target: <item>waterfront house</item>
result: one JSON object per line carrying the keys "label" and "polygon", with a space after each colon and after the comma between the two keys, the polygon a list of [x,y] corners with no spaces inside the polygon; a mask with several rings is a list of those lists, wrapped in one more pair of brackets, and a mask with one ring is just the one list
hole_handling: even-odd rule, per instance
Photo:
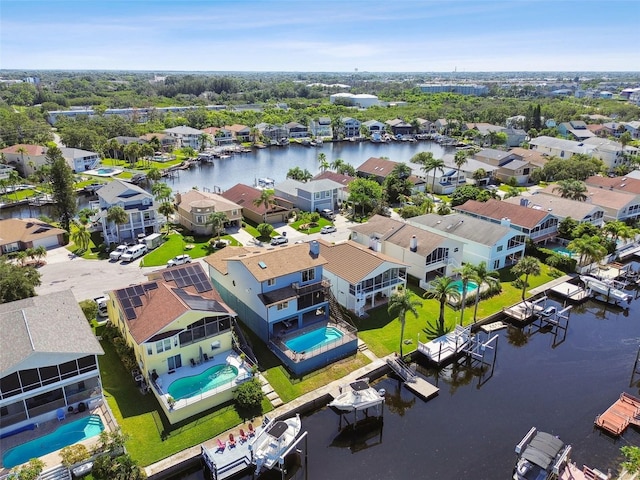
{"label": "waterfront house", "polygon": [[425,288],[430,281],[439,276],[452,276],[455,268],[461,267],[464,245],[461,241],[419,228],[405,222],[378,215],[374,215],[368,222],[350,227],[351,232],[351,240],[376,252],[380,252],[407,265],[407,273],[419,281],[421,288]]}
{"label": "waterfront house", "polygon": [[261,190],[242,184],[237,184],[232,187],[221,194],[222,197],[238,205],[242,208],[242,215],[248,220],[256,224],[265,223],[275,224],[286,222],[291,211],[294,207],[292,203],[283,198],[276,196],[273,197],[273,202],[267,209],[264,204],[256,205],[253,203],[261,196]]}
{"label": "waterfront house", "polygon": [[360,135],[361,122],[358,120],[351,117],[342,117],[341,119],[340,132],[344,138],[350,138],[359,137]]}
{"label": "waterfront house", "polygon": [[196,150],[198,150],[200,146],[200,138],[203,133],[202,131],[188,126],[183,125],[163,130],[165,133],[175,140],[178,148],[190,147]]}
{"label": "waterfront house", "polygon": [[177,193],[175,196],[175,203],[177,207],[177,214],[178,222],[189,230],[198,235],[213,235],[212,225],[208,223],[210,215],[217,212],[224,213],[228,219],[224,226],[233,226],[240,227],[242,220],[242,207],[228,200],[220,195],[208,192],[203,192],[195,190],[191,190],[184,193]]}
{"label": "waterfront house", "polygon": [[[142,393],[153,392],[171,424],[175,423],[233,399],[233,393],[238,384],[249,378],[247,367],[243,366],[233,351],[233,323],[235,314],[224,302],[213,286],[207,274],[198,262],[156,271],[147,275],[148,281],[109,292],[108,313],[110,322],[118,328],[138,363],[139,370],[135,379]],[[224,377],[212,390],[203,389],[198,383],[198,378],[207,373]]]}
{"label": "waterfront house", "polygon": [[304,125],[297,122],[290,122],[284,125],[288,132],[288,138],[304,138],[309,136],[308,128]]}
{"label": "waterfront house", "polygon": [[481,123],[475,122],[473,123],[468,123],[462,124],[462,131],[474,130],[484,139],[488,138],[492,133],[497,133],[506,131],[505,127],[500,126],[487,123]]}
{"label": "waterfront house", "polygon": [[[323,269],[327,262],[320,254],[320,245],[316,240],[307,243],[282,246],[265,249],[252,247],[227,247],[205,258],[213,283],[224,299],[237,313],[239,319],[265,343],[287,368],[297,375],[313,370],[345,356],[355,353],[357,346],[356,330],[340,320],[338,312],[330,312],[329,285],[323,278]],[[319,349],[309,338],[316,336],[311,332],[330,327],[335,340]]]}
{"label": "waterfront house", "polygon": [[275,185],[275,195],[288,201],[298,210],[309,212],[319,212],[325,209],[335,210],[345,201],[348,195],[343,185],[329,179],[313,180],[306,182],[302,182],[292,179],[288,179]]}
{"label": "waterfront house", "polygon": [[425,119],[421,118],[415,118],[418,125],[418,132],[416,133],[423,134],[433,134],[437,133],[437,128],[435,123]]}
{"label": "waterfront house", "polygon": [[332,133],[331,120],[329,117],[320,117],[316,120],[311,120],[310,122],[309,129],[312,136],[321,138],[326,137],[332,137]]}
{"label": "waterfront house", "polygon": [[557,235],[559,219],[546,210],[529,208],[524,204],[515,204],[493,199],[484,202],[469,200],[461,205],[454,207],[456,211],[476,218],[497,224],[508,226],[526,235],[534,243],[545,243]]}
{"label": "waterfront house", "polygon": [[395,136],[402,136],[406,135],[411,134],[413,129],[412,125],[399,118],[395,118],[397,119],[387,120],[385,123],[391,131]]}
{"label": "waterfront house", "polygon": [[[101,225],[103,237],[106,244],[135,240],[139,234],[147,235],[159,232],[163,222],[157,210],[157,206],[152,195],[143,189],[133,184],[119,180],[113,180],[97,191],[98,201],[91,204],[97,211],[97,217]],[[119,225],[107,218],[109,209],[113,206],[119,206],[123,208],[128,217],[125,223]]]}
{"label": "waterfront house", "polygon": [[87,170],[91,170],[98,167],[101,161],[100,155],[98,153],[75,148],[60,147],[60,150],[67,163],[75,173],[81,173]]}
{"label": "waterfront house", "polygon": [[279,142],[283,139],[288,138],[289,133],[287,129],[284,125],[274,125],[262,122],[256,125],[256,129],[260,132],[260,135],[274,142]]}
{"label": "waterfront house", "polygon": [[66,231],[51,225],[38,219],[28,218],[21,219],[17,218],[0,219],[0,254],[9,253],[43,246],[47,249],[65,245],[65,239]]}
{"label": "waterfront house", "polygon": [[[0,164],[0,180],[6,180],[11,176],[12,172],[17,171],[15,168],[9,165],[4,164]],[[5,194],[4,190],[2,193]]]}
{"label": "waterfront house", "polygon": [[374,157],[370,157],[366,161],[356,168],[356,173],[359,177],[372,179],[381,184],[383,183],[386,178],[399,163],[386,159]]}
{"label": "waterfront house", "polygon": [[[604,221],[623,220],[633,220],[640,217],[640,195],[586,185],[587,203],[599,206],[604,210]],[[560,193],[556,189],[556,185],[550,185],[539,192],[546,194],[553,195],[560,198]]]}
{"label": "waterfront house", "polygon": [[203,133],[207,134],[210,139],[209,143],[213,145],[218,146],[228,145],[234,142],[234,135],[232,131],[224,127],[223,128],[217,127],[209,127],[204,129],[203,128]]}
{"label": "waterfront house", "polygon": [[251,130],[248,126],[239,124],[234,124],[229,126],[225,126],[224,128],[232,132],[234,137],[237,142],[247,142],[251,141]]}
{"label": "waterfront house", "polygon": [[25,178],[34,173],[39,168],[47,164],[48,160],[46,157],[47,148],[39,145],[23,144],[19,144],[4,148],[0,152],[4,157],[4,161],[9,165],[15,167],[20,174]]}
{"label": "waterfront house", "polygon": [[333,244],[319,239],[320,254],[327,262],[323,270],[323,277],[329,281],[332,294],[339,304],[361,317],[367,310],[387,303],[390,296],[400,288],[405,288],[407,279],[407,264],[378,251],[372,250],[355,242],[350,241]]}
{"label": "waterfront house", "polygon": [[428,214],[408,219],[408,222],[416,227],[462,242],[464,246],[462,262],[477,265],[482,261],[486,262],[488,269],[496,270],[516,263],[524,254],[526,243],[526,235],[505,225],[499,225],[458,213],[449,215],[443,216],[435,214]]}
{"label": "waterfront house", "polygon": [[588,202],[584,202],[538,192],[534,194],[505,198],[502,203],[508,203],[524,206],[530,209],[545,211],[553,215],[560,222],[570,217],[579,223],[591,223],[597,226],[602,226],[604,222],[604,209],[601,207]]}
{"label": "waterfront house", "polygon": [[[445,167],[441,170],[437,168],[424,173],[421,165],[410,163],[411,168],[414,175],[422,179],[426,188],[430,189],[433,184],[434,189],[434,193],[447,195],[453,192],[456,187],[465,185],[469,179],[472,183],[481,184],[486,184],[494,177],[499,167],[490,164],[476,159],[472,157],[467,158],[465,163],[459,168],[455,163],[455,156],[452,154],[446,154],[442,157]],[[475,172],[481,170],[485,172],[485,177],[478,179],[473,178]]]}
{"label": "waterfront house", "polygon": [[0,436],[4,437],[20,431],[32,430],[41,423],[63,417],[70,412],[94,408],[103,398],[102,386],[97,357],[104,353],[71,290],[64,290],[56,293],[37,296],[0,305],[0,407]]}
{"label": "waterfront house", "polygon": [[366,128],[370,136],[378,135],[377,139],[386,132],[386,124],[375,120],[370,120],[362,123],[362,126]]}
{"label": "waterfront house", "polygon": [[150,142],[154,137],[159,141],[160,145],[162,151],[166,152],[172,150],[176,147],[177,141],[176,137],[173,137],[166,133],[149,133],[139,137],[146,142]]}

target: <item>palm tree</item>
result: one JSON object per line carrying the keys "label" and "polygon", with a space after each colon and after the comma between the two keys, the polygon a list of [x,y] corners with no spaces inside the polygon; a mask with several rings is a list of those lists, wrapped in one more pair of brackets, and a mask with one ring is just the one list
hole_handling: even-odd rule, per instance
{"label": "palm tree", "polygon": [[151,158],[155,155],[155,151],[154,147],[151,144],[147,143],[142,145],[141,145],[139,149],[140,155],[144,156],[146,166],[150,168],[151,162]]}
{"label": "palm tree", "polygon": [[215,212],[210,214],[206,222],[206,225],[212,225],[212,233],[217,236],[217,240],[219,241],[221,232],[224,231],[224,227],[225,223],[229,221],[227,215],[223,212]]}
{"label": "palm tree", "polygon": [[22,172],[26,177],[26,170],[24,160],[24,155],[29,153],[28,152],[24,146],[21,146],[16,149],[16,153],[19,153],[21,158],[21,162],[20,160]]}
{"label": "palm tree", "polygon": [[456,182],[456,186],[460,185],[459,184],[459,177],[460,171],[462,166],[467,163],[468,159],[468,151],[462,150],[459,151],[455,153],[454,162],[457,168]]}
{"label": "palm tree", "polygon": [[129,221],[129,217],[122,206],[114,205],[108,209],[107,214],[107,218],[108,222],[112,222],[116,224],[117,230],[118,242],[120,242],[120,226],[125,224]]}
{"label": "palm tree", "polygon": [[560,180],[557,184],[553,189],[554,192],[560,192],[560,196],[563,198],[567,198],[572,200],[581,201],[585,201],[587,198],[587,189],[584,183],[578,180]]}
{"label": "palm tree", "polygon": [[137,143],[130,143],[125,146],[123,151],[125,156],[128,160],[131,167],[134,167],[140,155],[140,145]]}
{"label": "palm tree", "polygon": [[155,183],[159,181],[162,177],[160,170],[156,167],[151,167],[148,171],[146,175],[147,179]]}
{"label": "palm tree", "polygon": [[444,169],[446,165],[442,159],[436,159],[432,157],[430,160],[424,163],[422,169],[425,173],[432,172],[433,177],[432,178],[431,193],[433,196],[434,192],[436,176],[437,171],[440,171],[440,173],[444,173]]}
{"label": "palm tree", "polygon": [[[14,196],[16,201],[18,201],[18,190],[16,187],[20,182],[21,178],[19,174],[16,170],[11,170],[8,175],[8,181],[11,186],[13,186],[13,190]],[[24,147],[19,147],[22,148]]]}
{"label": "palm tree", "polygon": [[601,238],[597,235],[591,236],[585,235],[576,239],[575,239],[568,244],[567,248],[570,250],[580,254],[579,263],[581,265],[588,263],[600,262],[606,255],[607,251],[601,242]]}
{"label": "palm tree", "polygon": [[470,280],[473,280],[475,277],[475,267],[472,265],[467,263],[460,268],[456,269],[456,273],[460,274],[460,278],[462,285],[462,297],[461,306],[460,325],[463,325],[464,316],[464,312],[466,305],[467,288]]}
{"label": "palm tree", "polygon": [[90,243],[91,235],[86,225],[80,222],[74,222],[74,228],[71,233],[71,238],[74,243],[78,248],[79,252],[85,252],[88,248]]}
{"label": "palm tree", "polygon": [[164,216],[167,220],[165,223],[166,227],[166,231],[168,232],[170,227],[170,222],[169,224],[170,216],[175,212],[175,208],[172,202],[163,202],[158,208],[158,213]]}
{"label": "palm tree", "polygon": [[172,192],[171,188],[167,184],[163,182],[158,182],[153,185],[151,189],[153,195],[156,201],[160,203],[170,203]]}
{"label": "palm tree", "polygon": [[205,133],[203,133],[198,136],[199,150],[200,152],[204,152],[204,151],[210,142],[209,135]]}
{"label": "palm tree", "polygon": [[42,246],[35,247],[33,250],[33,258],[39,262],[41,262],[47,255],[47,251],[46,247]]}
{"label": "palm tree", "polygon": [[524,281],[522,283],[522,300],[525,301],[525,297],[526,289],[528,286],[528,277],[531,275],[537,276],[541,274],[541,266],[539,261],[537,258],[528,256],[523,256],[513,268],[512,266],[511,272],[518,277],[525,275]]}
{"label": "palm tree", "polygon": [[318,156],[318,161],[320,168],[321,171],[323,172],[330,168],[330,163],[327,161],[326,156],[324,153],[319,153]]}
{"label": "palm tree", "polygon": [[445,308],[446,302],[450,299],[457,302],[460,298],[460,293],[452,278],[442,276],[444,277],[439,277],[429,282],[426,292],[424,293],[424,297],[430,299],[434,299],[440,302],[440,309],[438,321],[439,325],[438,329],[441,334],[445,334]]}
{"label": "palm tree", "polygon": [[265,210],[263,215],[263,219],[264,223],[267,223],[267,214],[270,209],[275,205],[274,194],[271,190],[263,189],[261,192],[260,196],[253,201],[253,205],[257,207],[264,206]]}
{"label": "palm tree", "polygon": [[330,168],[337,172],[344,166],[346,162],[343,159],[337,158],[330,164]]}
{"label": "palm tree", "polygon": [[406,314],[410,312],[418,319],[418,314],[417,307],[422,306],[422,302],[418,299],[414,298],[414,294],[409,290],[400,288],[390,296],[388,307],[388,314],[392,317],[397,317],[401,325],[400,342],[400,357],[403,358],[403,344],[405,324]]}
{"label": "palm tree", "polygon": [[495,271],[488,271],[486,262],[483,261],[474,267],[475,270],[474,275],[474,281],[477,283],[478,287],[476,291],[474,314],[474,323],[476,323],[478,306],[480,301],[482,285],[487,285],[489,289],[500,284],[499,276],[499,272]]}

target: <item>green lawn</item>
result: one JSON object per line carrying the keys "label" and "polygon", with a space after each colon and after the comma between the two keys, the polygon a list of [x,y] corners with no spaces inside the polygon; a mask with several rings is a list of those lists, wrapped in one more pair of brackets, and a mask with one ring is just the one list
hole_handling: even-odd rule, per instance
{"label": "green lawn", "polygon": [[34,189],[25,189],[23,190],[19,190],[14,192],[10,192],[6,194],[1,197],[3,202],[10,203],[20,201],[30,198],[40,193],[40,192]]}
{"label": "green lawn", "polygon": [[[173,426],[169,424],[153,394],[142,395],[136,387],[130,373],[126,371],[109,342],[101,342],[105,355],[99,357],[100,368],[105,397],[118,423],[129,438],[126,444],[127,451],[141,466],[146,466],[188,448],[199,444],[248,420],[239,414],[234,403],[222,405],[198,415],[191,420],[182,422]],[[263,403],[263,413],[272,410],[271,406],[266,397]]]}
{"label": "green lawn", "polygon": [[[105,249],[100,247],[103,243],[102,235],[100,231],[91,233],[91,237],[88,249],[82,253],[71,240],[66,247],[68,250],[76,255],[88,260],[109,259],[109,254]],[[73,232],[76,227],[71,223],[71,231]]]}
{"label": "green lawn", "polygon": [[[214,252],[210,247],[209,240],[213,237],[209,236],[195,236],[193,242],[186,242],[182,233],[181,234],[179,229],[172,231],[169,235],[165,237],[165,241],[163,244],[144,256],[143,261],[143,266],[161,266],[166,264],[166,262],[177,255],[188,254],[194,259],[206,256]],[[232,246],[239,246],[240,244],[232,236],[226,235],[221,238],[229,241]],[[188,249],[187,246],[194,246]]]}
{"label": "green lawn", "polygon": [[[269,238],[265,238],[261,236],[260,232],[258,231],[256,227],[248,223],[244,222],[243,225],[243,229],[247,231],[249,234],[258,240],[264,242],[268,242]],[[274,229],[271,234],[270,238],[276,236],[280,234]]]}
{"label": "green lawn", "polygon": [[[389,317],[386,306],[369,311],[369,318],[364,319],[353,319],[357,326],[359,336],[377,356],[385,356],[393,352],[399,351],[400,335],[400,322]],[[415,349],[419,338],[423,342],[438,335],[437,326],[439,314],[439,303],[435,300],[422,298],[424,291],[413,284],[408,286],[422,301],[422,307],[418,307],[418,319],[410,313],[406,315],[404,338],[412,343],[403,345],[403,354]],[[521,300],[521,290],[514,287],[511,282],[515,279],[508,268],[501,270],[502,294],[481,301],[478,310],[478,320],[499,312],[505,307],[517,303]],[[541,265],[542,273],[539,277],[529,277],[529,288],[534,288],[553,279],[549,272],[549,266]],[[460,320],[460,310],[455,310],[447,305],[445,311],[445,328],[452,329]],[[464,320],[465,326],[473,322],[473,313],[474,307],[473,300],[468,300],[472,303],[465,309]]]}
{"label": "green lawn", "polygon": [[333,225],[333,223],[326,219],[322,217],[316,223],[314,227],[307,229],[301,229],[300,227],[309,223],[307,220],[300,220],[290,224],[290,226],[297,230],[298,232],[306,234],[311,234],[319,232],[323,226],[329,225]]}

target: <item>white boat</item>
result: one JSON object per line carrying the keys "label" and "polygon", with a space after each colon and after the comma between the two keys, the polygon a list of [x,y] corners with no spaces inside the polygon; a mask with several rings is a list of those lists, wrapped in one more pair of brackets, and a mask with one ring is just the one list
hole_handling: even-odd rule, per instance
{"label": "white boat", "polygon": [[338,410],[347,412],[363,410],[381,404],[385,399],[383,391],[378,392],[374,388],[369,386],[368,382],[364,380],[360,380],[350,384],[348,389],[336,397],[328,406]]}
{"label": "white boat", "polygon": [[514,469],[513,476],[513,480],[545,480],[554,476],[559,477],[566,467],[571,450],[571,445],[566,445],[557,437],[545,432],[538,432],[534,426],[514,449],[519,456],[517,463]]}
{"label": "white boat", "polygon": [[596,293],[600,294],[615,302],[625,302],[630,303],[633,297],[629,294],[617,288],[615,283],[611,280],[601,280],[588,275],[581,275],[580,280],[585,284],[585,288],[589,289]]}
{"label": "white boat", "polygon": [[252,452],[252,461],[256,466],[256,473],[260,473],[264,468],[270,469],[279,464],[284,461],[283,455],[292,444],[297,437],[301,429],[301,421],[298,413],[296,416],[282,421],[270,421],[255,438],[249,447]]}

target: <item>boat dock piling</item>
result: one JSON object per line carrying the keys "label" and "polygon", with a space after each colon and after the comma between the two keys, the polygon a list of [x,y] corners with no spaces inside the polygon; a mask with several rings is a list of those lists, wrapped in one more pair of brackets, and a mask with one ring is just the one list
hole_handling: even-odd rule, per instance
{"label": "boat dock piling", "polygon": [[640,346],[639,344],[638,350],[632,371],[631,379],[630,382],[629,386],[631,387],[633,386],[636,375],[640,375]]}
{"label": "boat dock piling", "polygon": [[630,424],[640,425],[640,399],[623,392],[617,401],[602,414],[597,416],[595,420],[595,425],[608,432],[616,436],[620,436]]}
{"label": "boat dock piling", "polygon": [[421,397],[425,400],[428,400],[437,395],[440,389],[431,384],[423,377],[415,371],[415,368],[410,367],[399,358],[394,358],[388,357],[386,361],[390,368],[399,376],[404,380],[404,384],[407,388]]}

